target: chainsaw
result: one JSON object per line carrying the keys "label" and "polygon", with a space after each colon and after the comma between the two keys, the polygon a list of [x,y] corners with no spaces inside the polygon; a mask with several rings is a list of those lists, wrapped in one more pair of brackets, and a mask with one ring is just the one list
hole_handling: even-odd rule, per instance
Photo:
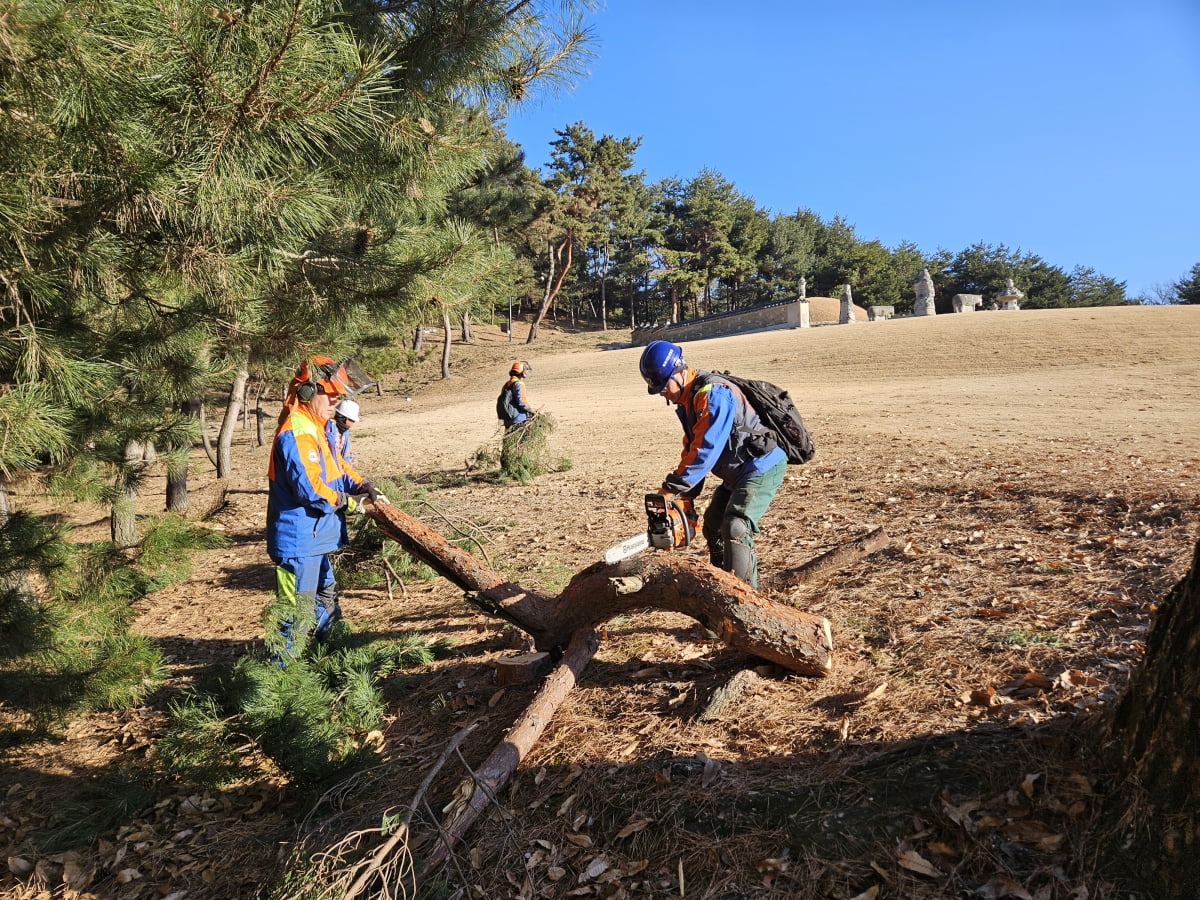
{"label": "chainsaw", "polygon": [[648,522],[646,531],[632,536],[607,549],[604,554],[604,563],[612,564],[631,557],[647,549],[674,549],[686,547],[695,535],[697,519],[691,497],[664,491],[645,494],[645,508]]}

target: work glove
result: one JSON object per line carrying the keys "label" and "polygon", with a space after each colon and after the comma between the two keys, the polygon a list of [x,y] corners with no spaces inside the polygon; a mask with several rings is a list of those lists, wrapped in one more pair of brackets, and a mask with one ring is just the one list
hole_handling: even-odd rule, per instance
{"label": "work glove", "polygon": [[365,496],[373,502],[377,502],[379,495],[371,481],[365,480],[355,486],[350,493],[355,496]]}
{"label": "work glove", "polygon": [[662,484],[662,491],[677,494],[685,494],[692,488],[677,474],[673,472],[666,476]]}
{"label": "work glove", "polygon": [[381,492],[376,489],[371,481],[367,480],[355,487],[352,493],[359,496],[366,496],[373,504],[384,503],[390,503],[387,497]]}

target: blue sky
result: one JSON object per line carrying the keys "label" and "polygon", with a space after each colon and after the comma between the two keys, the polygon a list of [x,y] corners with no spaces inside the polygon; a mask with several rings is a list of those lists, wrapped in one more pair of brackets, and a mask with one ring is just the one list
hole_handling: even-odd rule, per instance
{"label": "blue sky", "polygon": [[610,0],[588,18],[596,55],[574,89],[539,95],[505,122],[509,137],[524,147],[529,165],[544,167],[555,130],[580,120],[597,134],[643,138],[634,163],[652,181],[667,177],[691,178],[710,167],[773,214],[808,207],[827,220],[840,214],[861,237],[893,247],[907,239],[929,254],[941,247],[955,252],[979,241],[1032,253],[1068,271],[1081,264],[1122,282],[1133,297],[1184,277],[1200,259],[1200,0],[742,0]]}

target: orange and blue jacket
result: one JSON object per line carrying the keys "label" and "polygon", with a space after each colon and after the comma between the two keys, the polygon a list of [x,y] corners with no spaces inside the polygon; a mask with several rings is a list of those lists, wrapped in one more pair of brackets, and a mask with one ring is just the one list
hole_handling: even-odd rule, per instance
{"label": "orange and blue jacket", "polygon": [[336,450],[336,426],[331,420],[323,423],[302,406],[295,406],[281,424],[274,435],[268,472],[269,487],[266,534],[268,554],[275,560],[298,557],[324,555],[346,544],[345,516],[340,514],[347,502],[347,495],[364,480]]}
{"label": "orange and blue jacket", "polygon": [[510,393],[510,401],[512,408],[516,411],[514,416],[510,419],[504,419],[504,425],[509,426],[526,421],[533,412],[528,405],[526,388],[523,379],[518,376],[510,376],[502,390]]}
{"label": "orange and blue jacket", "polygon": [[674,473],[689,490],[697,487],[710,472],[732,487],[769,470],[788,457],[778,445],[763,454],[761,442],[754,439],[765,430],[756,412],[737,388],[713,373],[689,370],[687,383],[676,411],[684,430],[683,453]]}

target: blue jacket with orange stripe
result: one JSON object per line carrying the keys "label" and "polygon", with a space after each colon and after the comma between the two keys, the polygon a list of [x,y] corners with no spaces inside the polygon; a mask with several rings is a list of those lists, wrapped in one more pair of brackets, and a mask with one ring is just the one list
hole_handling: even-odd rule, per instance
{"label": "blue jacket with orange stripe", "polygon": [[338,512],[346,504],[346,495],[364,480],[336,450],[336,425],[331,421],[323,423],[302,406],[296,406],[286,417],[275,433],[268,471],[269,489],[266,533],[268,554],[274,559],[324,555],[342,547],[346,541],[345,517]]}
{"label": "blue jacket with orange stripe", "polygon": [[764,454],[753,438],[765,430],[756,412],[737,388],[714,373],[703,372],[703,382],[696,377],[698,373],[691,369],[683,395],[676,411],[684,430],[683,453],[674,474],[686,492],[696,487],[710,472],[732,487],[769,470],[788,457],[777,445]]}

